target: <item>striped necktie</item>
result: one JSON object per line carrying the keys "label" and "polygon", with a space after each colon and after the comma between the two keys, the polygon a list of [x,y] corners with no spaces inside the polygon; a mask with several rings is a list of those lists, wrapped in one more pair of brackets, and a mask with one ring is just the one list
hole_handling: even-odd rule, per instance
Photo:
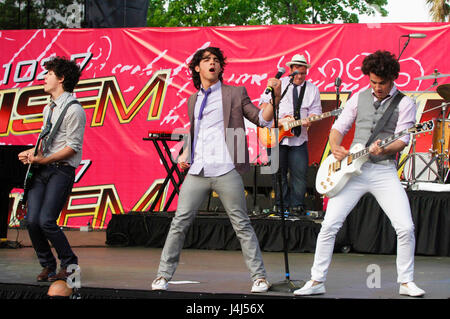
{"label": "striped necktie", "polygon": [[[47,120],[44,128],[41,133],[41,134],[45,133],[47,136],[50,131],[52,126],[51,120],[53,112],[54,107],[57,105],[53,101],[49,107],[49,112],[47,116]],[[42,149],[44,153],[48,148],[47,141],[45,138],[42,142]]]}
{"label": "striped necktie", "polygon": [[208,97],[211,92],[211,87],[206,90],[206,92],[202,87],[201,91],[202,91],[204,95],[200,108],[198,118],[198,120],[195,126],[194,135],[193,146],[191,152],[191,165],[194,161],[195,148],[196,146],[199,132],[200,124],[201,119],[202,121],[204,108],[206,107]]}

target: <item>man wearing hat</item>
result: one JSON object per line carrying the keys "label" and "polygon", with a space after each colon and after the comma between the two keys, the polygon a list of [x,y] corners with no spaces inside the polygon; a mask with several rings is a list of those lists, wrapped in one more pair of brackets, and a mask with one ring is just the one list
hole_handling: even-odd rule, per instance
{"label": "man wearing hat", "polygon": [[[276,185],[276,174],[274,174],[272,179],[276,195],[275,208],[276,211],[285,211],[289,208],[295,215],[304,215],[305,210],[306,176],[308,165],[308,153],[307,146],[309,121],[305,120],[302,126],[293,128],[292,131],[295,135],[291,137],[285,138],[281,141],[279,149],[279,166],[282,181],[283,207],[281,207],[279,189]],[[290,61],[285,64],[289,67],[292,76],[284,77],[280,79],[272,78],[268,80],[268,86],[275,88],[281,85],[281,89],[274,90],[276,100],[280,97],[282,92],[288,89],[279,103],[279,119],[285,118],[289,120],[303,119],[315,115],[320,115],[322,112],[319,89],[310,81],[306,81],[307,69],[311,67],[303,54],[295,54]],[[260,104],[269,103],[272,97],[270,93],[263,93],[260,99]],[[288,180],[288,173],[289,171],[290,187]],[[292,75],[295,71],[296,75]]]}

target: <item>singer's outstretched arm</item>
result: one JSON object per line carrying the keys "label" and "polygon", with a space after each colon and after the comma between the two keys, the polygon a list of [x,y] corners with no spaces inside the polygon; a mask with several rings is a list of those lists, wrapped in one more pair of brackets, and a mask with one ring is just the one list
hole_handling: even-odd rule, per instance
{"label": "singer's outstretched arm", "polygon": [[273,120],[274,112],[273,107],[279,103],[280,102],[281,90],[281,81],[278,79],[274,77],[269,79],[268,82],[267,86],[272,88],[275,98],[275,102],[274,104],[272,100],[271,103],[263,103],[262,102],[261,107],[263,110],[262,117],[263,115],[264,120],[269,121]]}

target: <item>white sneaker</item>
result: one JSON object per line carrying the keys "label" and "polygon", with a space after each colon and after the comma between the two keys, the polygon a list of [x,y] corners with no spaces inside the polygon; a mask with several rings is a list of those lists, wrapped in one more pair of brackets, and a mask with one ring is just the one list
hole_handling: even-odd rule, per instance
{"label": "white sneaker", "polygon": [[152,283],[152,290],[167,290],[168,288],[168,281],[163,277],[157,277]]}
{"label": "white sneaker", "polygon": [[424,295],[425,293],[425,291],[417,287],[417,285],[413,282],[409,282],[405,284],[407,285],[400,284],[399,294],[401,295],[405,295],[415,297],[419,297]]}
{"label": "white sneaker", "polygon": [[263,278],[262,278],[255,280],[253,283],[251,290],[252,293],[262,293],[267,292],[270,287],[270,283],[265,279]]}
{"label": "white sneaker", "polygon": [[309,280],[303,287],[294,291],[294,295],[299,295],[303,296],[308,295],[314,295],[323,294],[326,292],[324,283],[322,282],[317,284],[313,286],[314,281],[313,280]]}

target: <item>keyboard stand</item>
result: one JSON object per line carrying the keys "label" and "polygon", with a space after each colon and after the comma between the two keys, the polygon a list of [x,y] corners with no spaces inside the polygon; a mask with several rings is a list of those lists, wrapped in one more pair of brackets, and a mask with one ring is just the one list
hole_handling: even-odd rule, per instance
{"label": "keyboard stand", "polygon": [[[177,165],[177,161],[172,159],[171,153],[167,141],[176,141],[178,142],[183,140],[183,134],[176,137],[173,135],[168,137],[166,136],[161,136],[158,134],[152,134],[152,136],[143,138],[143,140],[152,141],[165,168],[167,173],[167,175],[162,185],[159,189],[155,199],[152,203],[148,212],[153,213],[157,204],[161,198],[167,185],[170,179],[173,186],[173,189],[164,207],[163,211],[167,212],[174,198],[175,194],[179,194],[181,185],[185,177],[185,173],[180,171]],[[161,144],[169,160],[167,161],[162,149]],[[174,172],[178,179],[178,183],[174,176]]]}

